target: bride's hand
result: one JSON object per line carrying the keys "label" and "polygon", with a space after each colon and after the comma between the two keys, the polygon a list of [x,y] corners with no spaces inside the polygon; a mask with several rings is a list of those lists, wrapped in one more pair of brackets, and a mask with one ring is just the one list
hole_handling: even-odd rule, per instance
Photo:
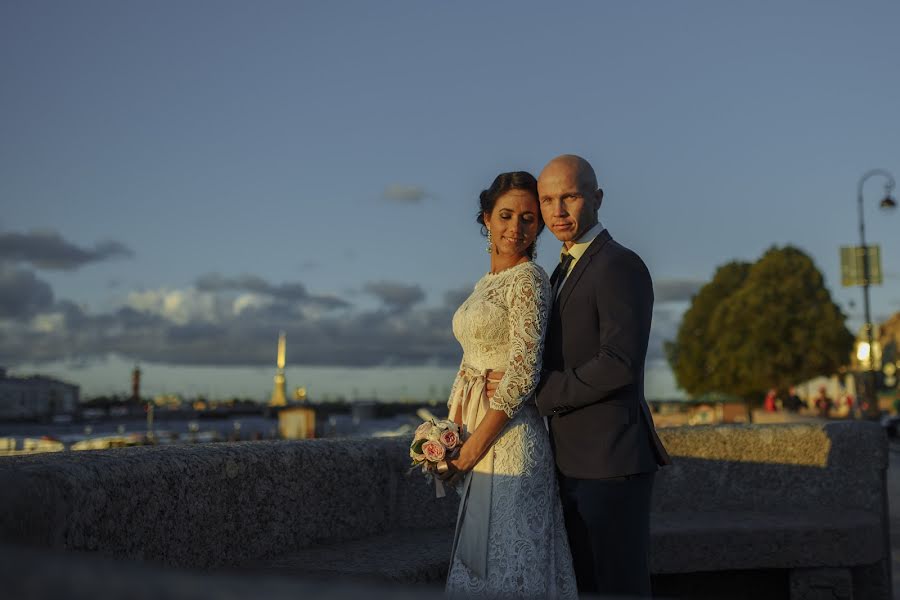
{"label": "bride's hand", "polygon": [[464,476],[463,472],[456,470],[452,468],[448,468],[448,470],[441,472],[436,473],[437,478],[446,484],[450,485],[454,485]]}
{"label": "bride's hand", "polygon": [[442,472],[438,472],[436,476],[442,481],[451,485],[464,476],[465,472],[458,469],[448,461],[448,469]]}
{"label": "bride's hand", "polygon": [[461,444],[458,456],[450,460],[446,461],[449,468],[448,472],[458,472],[463,473],[470,471],[477,464],[479,456],[476,454],[477,450],[472,444]]}

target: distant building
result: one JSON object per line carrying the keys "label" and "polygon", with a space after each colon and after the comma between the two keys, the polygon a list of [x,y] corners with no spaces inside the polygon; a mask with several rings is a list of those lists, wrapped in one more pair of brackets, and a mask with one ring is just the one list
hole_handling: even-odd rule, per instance
{"label": "distant building", "polygon": [[860,376],[871,369],[876,372],[875,380],[876,388],[879,392],[896,390],[900,389],[900,328],[900,312],[897,312],[881,324],[876,324],[873,339],[873,347],[870,348],[863,329],[858,334],[850,364],[850,368]]}
{"label": "distant building", "polygon": [[[896,374],[900,366],[900,312],[895,313],[879,327],[879,340],[881,345],[882,359],[882,367],[885,374],[897,380]],[[888,363],[893,363],[893,368],[888,367]]]}
{"label": "distant building", "polygon": [[57,415],[70,415],[75,413],[78,407],[80,390],[79,386],[71,384],[48,377],[37,375],[25,377],[8,377],[5,368],[0,367],[0,419],[24,419],[47,418]]}
{"label": "distant building", "polygon": [[138,402],[141,400],[140,393],[141,370],[139,368],[137,364],[136,364],[132,372],[132,394],[131,399]]}
{"label": "distant building", "polygon": [[153,403],[159,408],[165,408],[171,410],[176,410],[181,409],[184,402],[180,395],[174,394],[161,394],[154,397]]}

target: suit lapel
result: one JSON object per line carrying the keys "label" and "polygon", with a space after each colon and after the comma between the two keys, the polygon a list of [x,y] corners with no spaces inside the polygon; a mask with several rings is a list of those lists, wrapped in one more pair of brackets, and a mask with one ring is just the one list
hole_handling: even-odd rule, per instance
{"label": "suit lapel", "polygon": [[575,264],[573,269],[565,281],[559,293],[558,301],[559,311],[563,310],[569,297],[594,256],[611,240],[611,236],[607,230],[603,230],[592,242],[584,254]]}

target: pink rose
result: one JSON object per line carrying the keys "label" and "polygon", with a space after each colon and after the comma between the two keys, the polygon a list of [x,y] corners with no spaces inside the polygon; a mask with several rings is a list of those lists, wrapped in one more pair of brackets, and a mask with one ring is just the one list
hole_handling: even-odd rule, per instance
{"label": "pink rose", "polygon": [[430,462],[438,462],[444,459],[445,455],[445,449],[439,442],[432,440],[428,440],[422,446],[422,451],[426,459]]}
{"label": "pink rose", "polygon": [[449,450],[451,450],[457,446],[459,442],[459,436],[455,431],[451,430],[447,430],[442,433],[440,437],[440,442]]}

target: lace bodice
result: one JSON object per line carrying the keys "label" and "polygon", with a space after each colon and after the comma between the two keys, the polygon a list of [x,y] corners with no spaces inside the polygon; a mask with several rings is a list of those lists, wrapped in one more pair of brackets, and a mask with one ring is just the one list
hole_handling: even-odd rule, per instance
{"label": "lace bodice", "polygon": [[[463,349],[462,363],[476,368],[504,371],[504,375],[490,403],[491,408],[504,411],[511,418],[523,402],[530,400],[541,370],[541,350],[548,316],[550,289],[549,280],[544,270],[532,262],[525,262],[495,274],[488,273],[478,281],[472,293],[453,315],[453,332]],[[458,375],[454,385],[454,391],[460,380]]]}

